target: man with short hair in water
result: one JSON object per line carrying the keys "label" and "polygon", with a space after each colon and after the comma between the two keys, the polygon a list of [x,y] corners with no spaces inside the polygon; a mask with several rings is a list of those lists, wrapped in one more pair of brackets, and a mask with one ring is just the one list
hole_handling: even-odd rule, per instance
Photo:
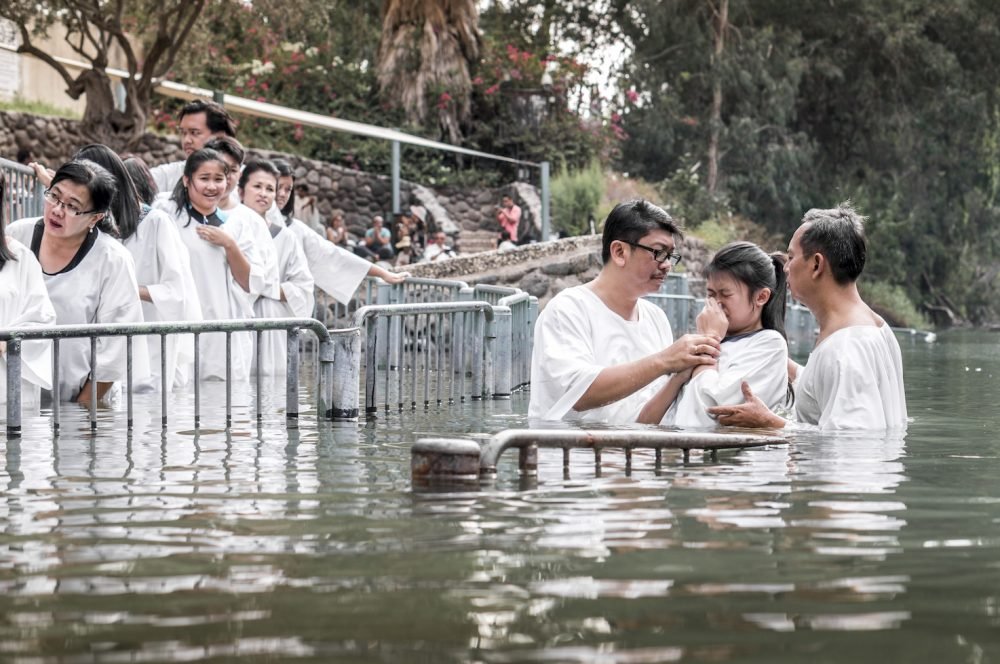
{"label": "man with short hair in water", "polygon": [[[804,367],[790,363],[790,372],[795,380],[795,418],[801,422],[816,425],[825,430],[846,429],[901,429],[906,427],[907,419],[900,348],[892,330],[860,297],[856,283],[865,265],[867,251],[862,217],[846,202],[836,208],[808,210],[790,242],[785,270],[792,295],[808,307],[819,323],[819,334],[816,345]],[[747,427],[784,427],[787,421],[770,411],[744,382],[743,390],[746,403],[709,408],[709,413],[717,416],[720,424]]]}
{"label": "man with short hair in water", "polygon": [[714,365],[720,350],[718,338],[700,334],[686,335],[674,342],[668,318],[657,306],[641,297],[658,291],[671,268],[681,259],[674,246],[681,232],[666,212],[646,201],[638,200],[617,205],[605,221],[602,248],[603,269],[593,281],[561,291],[549,302],[536,321],[531,374],[529,417],[550,420],[577,420],[618,424],[634,423],[645,404],[657,393],[670,375],[704,364]]}

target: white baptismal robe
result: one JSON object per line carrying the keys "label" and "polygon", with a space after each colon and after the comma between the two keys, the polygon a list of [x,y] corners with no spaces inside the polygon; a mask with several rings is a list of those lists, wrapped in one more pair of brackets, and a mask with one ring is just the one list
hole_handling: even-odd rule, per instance
{"label": "white baptismal robe", "polygon": [[[0,329],[47,327],[56,324],[56,315],[47,293],[42,271],[35,257],[25,245],[11,237],[6,241],[14,260],[8,260],[0,271]],[[39,404],[40,389],[51,389],[52,366],[51,361],[51,342],[47,340],[26,340],[21,343],[21,405]],[[0,403],[6,403],[6,355],[0,355]]]}
{"label": "white baptismal robe", "polygon": [[[201,319],[201,307],[191,270],[189,253],[173,220],[163,210],[151,209],[141,218],[135,233],[123,242],[134,259],[138,286],[147,288],[152,302],[141,302],[145,322],[184,321],[196,321]],[[193,347],[190,336],[168,335],[166,339],[166,371],[168,390],[173,387],[177,364],[190,363],[193,359]],[[147,341],[150,365],[150,386],[157,390],[161,384],[161,344],[159,336],[148,336]]]}
{"label": "white baptismal robe", "polygon": [[669,346],[674,341],[667,316],[659,308],[647,301],[640,299],[637,304],[638,315],[635,321],[626,320],[608,308],[600,298],[585,284],[564,290],[552,299],[538,317],[535,329],[530,388],[529,417],[550,420],[572,420],[626,424],[635,422],[641,409],[664,383],[666,378],[660,377],[631,395],[609,405],[581,412],[573,411],[573,406],[588,389],[603,369],[645,358]]}
{"label": "white baptismal robe", "polygon": [[[155,207],[167,213],[175,222],[182,241],[188,249],[191,269],[201,305],[201,315],[203,320],[241,320],[254,318],[253,303],[260,295],[271,295],[278,284],[271,281],[269,258],[276,264],[273,241],[264,228],[262,232],[263,219],[244,205],[221,215],[225,217],[221,229],[233,237],[250,265],[249,291],[245,291],[236,281],[229,267],[224,249],[198,237],[197,229],[201,222],[189,216],[187,209],[179,210],[174,202],[168,199],[156,199]],[[200,377],[225,379],[226,375],[226,342],[224,333],[206,333],[199,336]],[[235,331],[231,336],[232,346],[232,375],[235,382],[249,378],[253,346],[252,333]]]}
{"label": "white baptismal robe", "polygon": [[788,352],[786,340],[775,330],[762,329],[752,333],[723,341],[717,367],[703,369],[686,384],[662,420],[662,424],[684,427],[715,427],[717,422],[706,411],[708,407],[743,403],[742,381],[748,382],[753,392],[773,411],[786,401],[788,382],[787,360]]}
{"label": "white baptismal robe", "polygon": [[186,161],[182,160],[158,165],[150,169],[150,172],[156,185],[158,192],[162,194],[171,194],[177,183],[182,178]]}
{"label": "white baptismal robe", "polygon": [[877,326],[852,326],[836,331],[817,345],[800,371],[795,386],[795,410],[797,421],[818,425],[820,429],[901,429],[906,427],[907,421],[901,354],[898,342],[888,324]]}
{"label": "white baptismal robe", "polygon": [[286,227],[298,240],[314,280],[316,286],[344,305],[349,302],[373,265],[368,261],[338,246],[321,236],[300,220],[294,218],[291,224]]}
{"label": "white baptismal robe", "polygon": [[[59,325],[126,323],[142,323],[143,319],[132,257],[119,241],[95,229],[88,235],[76,256],[63,270],[55,274],[43,273],[46,287]],[[90,343],[88,338],[72,338],[60,340],[59,379],[59,400],[76,400],[81,388],[91,375]],[[95,382],[117,383],[126,379],[127,351],[126,336],[108,336],[97,338]],[[8,234],[30,247],[33,253],[44,229],[44,222],[39,219],[24,219],[10,224]],[[133,337],[133,380],[141,382],[148,379],[149,371],[145,337]],[[113,399],[113,390],[105,399]]]}
{"label": "white baptismal robe", "polygon": [[[270,297],[259,297],[254,304],[254,310],[257,318],[279,318],[284,317],[303,318],[312,317],[314,305],[314,282],[298,240],[288,227],[274,227],[279,229],[273,240],[278,253],[278,263],[281,282],[280,288],[285,297],[285,301]],[[253,359],[253,372],[263,375],[284,375],[286,370],[287,342],[287,333],[283,331],[262,332],[259,352],[260,358],[260,367],[256,366],[256,352]]]}

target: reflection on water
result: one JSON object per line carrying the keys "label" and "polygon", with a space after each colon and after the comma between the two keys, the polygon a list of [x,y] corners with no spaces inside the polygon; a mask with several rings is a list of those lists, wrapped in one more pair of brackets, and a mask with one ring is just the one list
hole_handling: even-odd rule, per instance
{"label": "reflection on water", "polygon": [[419,436],[493,432],[524,425],[527,399],[459,404],[449,409],[385,414],[374,424],[321,426],[307,413],[293,430],[283,426],[280,385],[264,402],[269,415],[258,428],[248,398],[237,404],[232,433],[222,432],[221,385],[206,387],[202,432],[191,431],[193,405],[184,397],[172,403],[169,431],[160,434],[158,398],[139,403],[135,431],[128,436],[121,412],[103,411],[99,435],[91,437],[83,410],[65,412],[60,436],[52,437],[47,419],[27,419],[24,439],[5,441],[0,504],[0,660],[30,662],[99,662],[255,659],[326,661],[633,662],[762,661],[994,661],[998,653],[1000,513],[995,385],[1000,372],[995,335],[942,335],[937,344],[903,344],[912,424],[904,440],[794,433],[786,446],[721,453],[717,462],[693,453],[689,463],[668,454],[656,471],[651,453],[635,453],[629,473],[623,455],[605,451],[599,476],[589,452],[574,452],[568,474],[558,450],[541,450],[537,480],[518,478],[514,452],[503,461],[497,482],[456,492],[411,491],[408,446]]}

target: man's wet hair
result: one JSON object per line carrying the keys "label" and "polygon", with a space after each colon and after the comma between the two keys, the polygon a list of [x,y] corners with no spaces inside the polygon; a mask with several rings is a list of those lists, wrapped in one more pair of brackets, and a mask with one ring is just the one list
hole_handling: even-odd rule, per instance
{"label": "man's wet hair", "polygon": [[802,223],[808,225],[801,235],[800,244],[804,259],[819,252],[825,257],[835,281],[841,285],[855,282],[861,274],[865,265],[867,253],[864,225],[866,219],[856,211],[848,200],[831,209],[811,209],[803,216]]}
{"label": "man's wet hair", "polygon": [[230,137],[236,138],[236,127],[235,122],[223,106],[213,101],[199,100],[194,100],[185,105],[179,112],[178,120],[182,119],[187,115],[205,113],[207,127],[213,133],[222,133]]}
{"label": "man's wet hair", "polygon": [[638,199],[618,204],[611,212],[604,223],[602,243],[602,262],[607,263],[610,258],[611,244],[615,239],[627,243],[636,243],[653,230],[663,230],[675,237],[675,241],[683,237],[682,229],[665,210],[643,199]]}

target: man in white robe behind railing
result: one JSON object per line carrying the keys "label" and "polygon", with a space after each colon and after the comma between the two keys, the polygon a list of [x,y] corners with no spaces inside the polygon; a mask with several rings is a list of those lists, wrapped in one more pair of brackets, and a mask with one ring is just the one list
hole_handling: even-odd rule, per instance
{"label": "man in white robe behind railing", "polygon": [[609,214],[604,226],[602,246],[603,269],[593,281],[561,291],[546,306],[536,321],[531,374],[529,417],[550,420],[577,420],[623,424],[634,423],[642,407],[660,388],[669,375],[705,364],[714,364],[719,353],[719,341],[711,336],[692,334],[673,340],[670,324],[662,310],[640,297],[658,291],[672,266],[680,260],[674,245],[681,232],[667,213],[649,202],[638,200],[620,204]]}
{"label": "man in white robe behind railing", "polygon": [[[212,139],[224,136],[236,137],[235,123],[223,106],[213,101],[195,100],[185,105],[179,113],[179,130],[181,145],[186,157],[205,146]],[[185,160],[182,160],[159,165],[150,169],[159,193],[170,195],[177,183],[183,176]]]}
{"label": "man in white robe behind railing", "polygon": [[[795,383],[795,420],[827,430],[853,429],[902,430],[908,425],[900,347],[889,325],[862,300],[857,289],[857,280],[864,268],[867,251],[862,218],[847,202],[833,209],[808,211],[790,241],[785,269],[792,295],[808,307],[819,323],[819,337],[804,368],[790,362],[790,373]],[[744,382],[743,389],[745,404],[709,408],[720,424],[747,427],[785,427],[787,421],[769,410]]]}

